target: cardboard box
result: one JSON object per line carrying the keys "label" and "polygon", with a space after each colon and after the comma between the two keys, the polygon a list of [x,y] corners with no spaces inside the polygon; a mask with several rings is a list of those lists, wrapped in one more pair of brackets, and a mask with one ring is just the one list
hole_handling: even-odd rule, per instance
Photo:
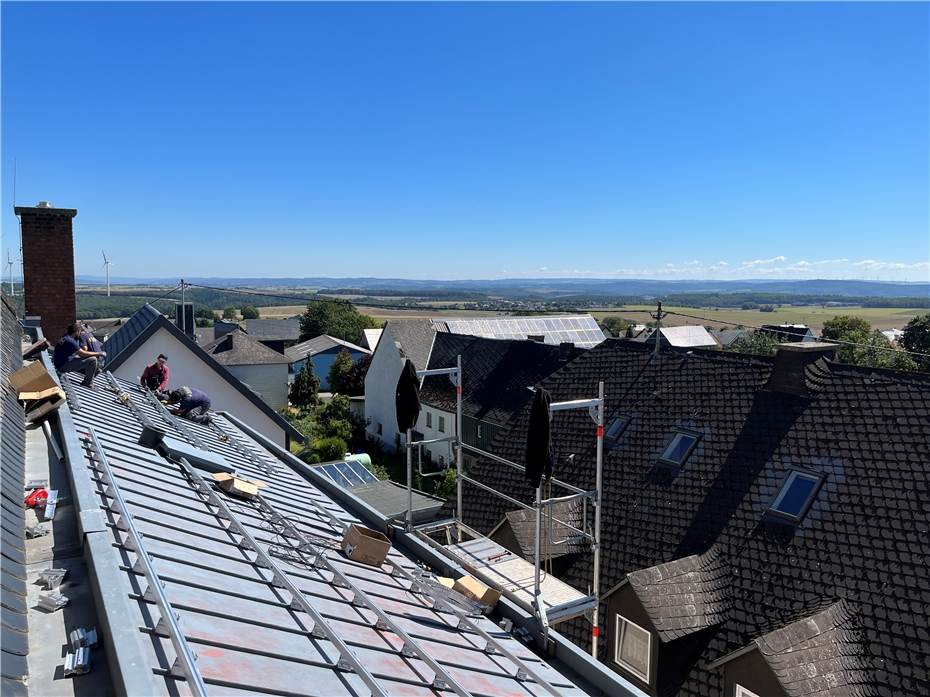
{"label": "cardboard box", "polygon": [[12,387],[17,393],[17,398],[22,401],[38,400],[59,395],[63,397],[63,392],[57,383],[47,371],[41,362],[36,361],[9,375],[8,379]]}
{"label": "cardboard box", "polygon": [[389,539],[381,533],[358,525],[351,525],[346,532],[341,544],[341,548],[347,557],[353,560],[376,567],[380,567],[391,547]]}
{"label": "cardboard box", "polygon": [[455,582],[454,579],[446,577],[437,576],[436,579],[440,585],[452,591]]}
{"label": "cardboard box", "polygon": [[260,481],[241,478],[229,473],[223,472],[213,473],[213,477],[221,489],[227,493],[248,499],[253,499],[258,493],[260,488],[264,487],[267,485]]}
{"label": "cardboard box", "polygon": [[453,590],[485,606],[492,607],[497,603],[501,595],[500,591],[490,588],[478,580],[470,576],[466,575],[456,580],[453,586]]}

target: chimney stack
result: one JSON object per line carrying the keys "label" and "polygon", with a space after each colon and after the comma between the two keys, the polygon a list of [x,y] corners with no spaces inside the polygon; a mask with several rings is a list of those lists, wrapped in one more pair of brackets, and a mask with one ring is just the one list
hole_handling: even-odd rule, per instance
{"label": "chimney stack", "polygon": [[809,394],[805,377],[805,373],[807,366],[821,358],[833,359],[836,353],[837,345],[829,343],[808,341],[809,342],[787,342],[778,344],[775,356],[775,363],[766,386],[768,390],[804,396]]}
{"label": "chimney stack", "polygon": [[193,307],[193,303],[189,302],[181,303],[179,302],[175,304],[175,322],[177,327],[189,337],[195,339],[195,323]]}
{"label": "chimney stack", "polygon": [[76,322],[76,302],[72,220],[78,214],[76,209],[56,208],[46,201],[41,201],[35,207],[17,206],[14,210],[21,221],[25,308],[25,315],[40,315],[43,333],[51,343],[56,342],[65,332],[68,325]]}

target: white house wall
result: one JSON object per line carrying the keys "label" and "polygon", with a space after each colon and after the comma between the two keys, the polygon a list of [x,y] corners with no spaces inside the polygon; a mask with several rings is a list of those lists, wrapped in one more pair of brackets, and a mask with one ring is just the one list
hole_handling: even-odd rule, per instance
{"label": "white house wall", "polygon": [[[417,423],[416,430],[423,434],[423,439],[428,440],[447,437],[454,435],[455,427],[455,413],[444,411],[431,406],[423,405]],[[420,448],[425,452],[429,452],[435,467],[441,463],[448,465],[454,462],[454,455],[450,457],[450,446],[448,442],[425,445]],[[444,431],[439,430],[439,416],[444,417]],[[427,421],[431,421],[431,426],[427,426]]]}
{"label": "white house wall", "polygon": [[276,364],[242,365],[226,366],[227,370],[253,390],[258,393],[269,406],[276,411],[282,411],[287,405],[288,375],[288,367],[286,363]]}
{"label": "white house wall", "polygon": [[166,330],[160,327],[113,372],[117,377],[137,382],[146,366],[153,362],[159,353],[164,353],[169,358],[170,384],[172,388],[184,385],[196,387],[210,395],[213,409],[228,411],[279,445],[284,446],[286,438],[284,430],[211,368]]}
{"label": "white house wall", "polygon": [[[374,354],[365,379],[365,405],[366,429],[369,436],[382,442],[387,449],[394,450],[397,434],[395,399],[397,383],[404,364],[389,325],[385,329]],[[383,432],[378,434],[379,423]]]}

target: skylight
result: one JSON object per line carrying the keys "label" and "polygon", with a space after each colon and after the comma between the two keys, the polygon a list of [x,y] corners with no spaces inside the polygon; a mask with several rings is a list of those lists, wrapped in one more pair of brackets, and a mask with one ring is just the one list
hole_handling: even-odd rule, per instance
{"label": "skylight", "polygon": [[365,484],[370,484],[379,480],[363,465],[359,462],[354,460],[348,460],[344,462],[332,463],[315,467],[315,470],[324,475],[338,485],[347,488],[351,488]]}
{"label": "skylight", "polygon": [[797,470],[791,470],[770,508],[769,512],[781,518],[787,519],[793,522],[800,522],[809,508],[824,478],[818,475]]}
{"label": "skylight", "polygon": [[676,432],[662,454],[659,459],[663,463],[681,467],[685,462],[699,439],[699,435],[690,433],[680,432]]}
{"label": "skylight", "polygon": [[615,447],[622,434],[626,429],[630,422],[630,417],[626,416],[618,416],[610,422],[605,433],[604,439],[609,447]]}

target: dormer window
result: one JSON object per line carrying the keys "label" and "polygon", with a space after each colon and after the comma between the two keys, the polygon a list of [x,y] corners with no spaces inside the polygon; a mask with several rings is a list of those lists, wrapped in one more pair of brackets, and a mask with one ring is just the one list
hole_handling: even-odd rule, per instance
{"label": "dormer window", "polygon": [[615,614],[615,625],[614,662],[644,682],[648,684],[650,680],[651,648],[652,637],[650,632],[619,614]]}
{"label": "dormer window", "polygon": [[767,512],[772,516],[793,523],[799,523],[808,511],[823,481],[823,476],[814,473],[797,470],[791,470]]}
{"label": "dormer window", "polygon": [[674,433],[672,437],[659,459],[661,463],[673,466],[679,468],[683,466],[700,438],[699,434],[687,432],[679,431]]}

